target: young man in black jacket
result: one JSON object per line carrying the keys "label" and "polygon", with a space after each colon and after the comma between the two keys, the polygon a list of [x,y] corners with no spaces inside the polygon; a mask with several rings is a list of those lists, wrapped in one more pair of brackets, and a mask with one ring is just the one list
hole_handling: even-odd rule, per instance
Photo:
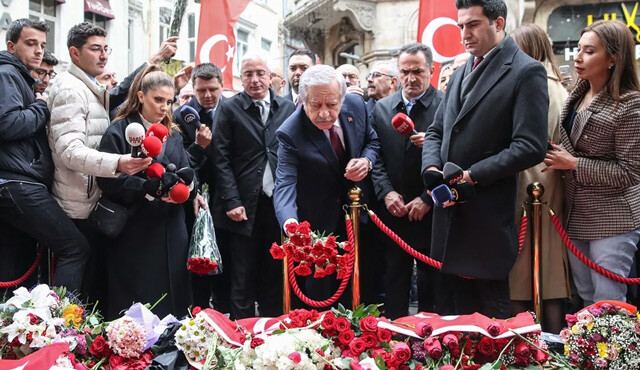
{"label": "young man in black jacket", "polygon": [[[7,51],[0,51],[0,85],[2,89],[0,96],[0,226],[3,232],[10,233],[12,228],[21,231],[53,251],[56,256],[56,271],[54,285],[65,286],[71,291],[79,291],[87,257],[88,243],[50,194],[48,188],[51,184],[54,168],[47,140],[46,124],[50,117],[45,98],[34,90],[36,82],[30,72],[39,68],[43,57],[48,27],[44,22],[25,19],[18,19],[12,23],[6,33]],[[1,248],[0,271],[11,271],[16,278],[27,270],[28,266],[21,266],[6,256],[9,252]]]}

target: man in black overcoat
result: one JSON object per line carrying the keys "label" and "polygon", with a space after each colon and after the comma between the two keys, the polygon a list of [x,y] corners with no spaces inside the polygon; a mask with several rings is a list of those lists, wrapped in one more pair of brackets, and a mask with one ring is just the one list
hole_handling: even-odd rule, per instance
{"label": "man in black overcoat", "polygon": [[508,273],[515,261],[518,249],[513,213],[516,201],[517,173],[542,161],[547,147],[547,126],[548,98],[545,68],[520,50],[515,42],[504,31],[507,9],[503,0],[456,0],[458,18],[463,44],[473,57],[453,74],[433,124],[428,129],[424,145],[422,166],[423,170],[441,170],[446,162],[452,162],[464,169],[464,180],[475,184],[476,197],[468,202],[434,210],[431,255],[443,263],[442,271],[453,295],[455,313],[463,314],[479,312],[490,317],[505,318],[510,317]]}

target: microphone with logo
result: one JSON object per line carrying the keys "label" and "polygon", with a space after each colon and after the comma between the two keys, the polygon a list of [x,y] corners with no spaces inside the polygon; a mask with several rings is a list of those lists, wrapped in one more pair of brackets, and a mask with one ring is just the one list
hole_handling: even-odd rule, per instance
{"label": "microphone with logo", "polygon": [[179,115],[180,117],[183,122],[189,125],[194,125],[195,127],[199,127],[200,117],[198,113],[195,109],[190,106],[186,105],[184,105],[180,108]]}
{"label": "microphone with logo", "polygon": [[396,131],[403,135],[418,135],[417,131],[415,130],[415,126],[411,118],[405,114],[400,112],[393,117],[391,122],[393,126]]}
{"label": "microphone with logo", "polygon": [[443,169],[443,183],[432,190],[431,195],[435,205],[439,207],[444,207],[454,202],[459,203],[463,203],[471,199],[475,196],[475,188],[472,184],[462,180],[464,171],[460,167],[453,163],[447,162]]}
{"label": "microphone with logo", "polygon": [[128,125],[125,129],[126,140],[131,147],[131,156],[135,158],[141,157],[141,145],[145,137],[145,130],[143,126],[139,123],[133,122]]}

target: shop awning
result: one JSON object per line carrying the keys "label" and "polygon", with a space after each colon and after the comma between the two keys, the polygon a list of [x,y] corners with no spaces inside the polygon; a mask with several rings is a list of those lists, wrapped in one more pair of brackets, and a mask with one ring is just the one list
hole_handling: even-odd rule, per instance
{"label": "shop awning", "polygon": [[105,17],[111,19],[115,18],[113,11],[109,4],[109,0],[85,0],[85,11],[94,13]]}

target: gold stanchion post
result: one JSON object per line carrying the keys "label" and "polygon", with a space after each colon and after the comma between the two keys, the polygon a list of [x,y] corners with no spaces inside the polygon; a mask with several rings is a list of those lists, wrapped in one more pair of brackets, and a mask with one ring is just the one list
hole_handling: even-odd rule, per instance
{"label": "gold stanchion post", "polygon": [[532,206],[532,239],[533,267],[533,304],[538,320],[542,320],[542,308],[540,271],[540,252],[542,214],[542,206],[543,204],[540,199],[544,193],[544,187],[540,182],[535,182],[527,186],[527,192],[532,199],[530,203]]}
{"label": "gold stanchion post", "polygon": [[352,279],[352,306],[354,310],[360,305],[360,287],[359,264],[359,244],[360,208],[361,206],[360,201],[362,194],[360,187],[354,186],[349,192],[348,196],[350,201],[349,210],[350,208],[349,216],[352,221],[354,240],[354,259]]}
{"label": "gold stanchion post", "polygon": [[[288,262],[288,258],[285,256],[283,260],[283,313],[288,314],[291,310],[291,288],[289,282]],[[281,239],[284,245],[285,237],[284,234]]]}

